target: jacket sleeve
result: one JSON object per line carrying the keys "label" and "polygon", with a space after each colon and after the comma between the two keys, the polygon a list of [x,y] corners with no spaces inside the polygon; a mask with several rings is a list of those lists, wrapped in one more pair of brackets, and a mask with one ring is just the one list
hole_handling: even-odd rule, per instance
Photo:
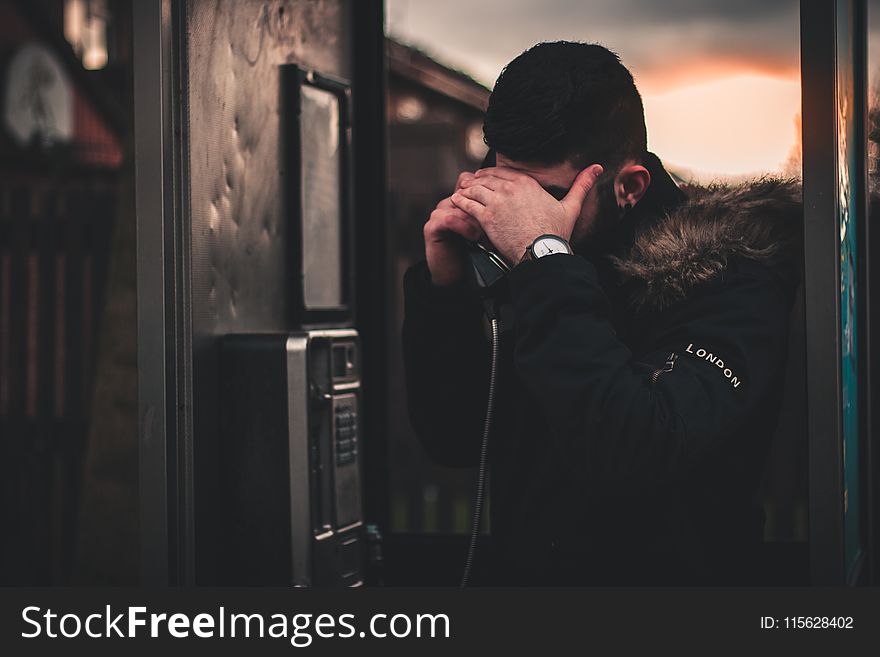
{"label": "jacket sleeve", "polygon": [[[676,479],[726,440],[746,439],[736,433],[778,382],[784,362],[788,312],[783,289],[769,274],[763,278],[749,273],[725,272],[722,281],[688,300],[671,324],[659,330],[657,343],[636,363],[628,347],[617,338],[608,317],[608,303],[592,263],[584,258],[559,254],[520,264],[511,273],[510,284],[516,319],[515,368],[523,385],[537,402],[550,430],[550,446],[560,458],[589,475],[594,483],[626,483],[633,486]],[[672,353],[678,358],[652,382],[649,367],[662,369]]]}
{"label": "jacket sleeve", "polygon": [[483,327],[483,306],[464,284],[444,288],[432,284],[426,263],[422,261],[409,269],[404,276],[404,299],[405,313],[402,332],[403,354],[409,416],[414,430],[430,457],[440,464],[459,467],[478,464],[487,395],[490,353]]}

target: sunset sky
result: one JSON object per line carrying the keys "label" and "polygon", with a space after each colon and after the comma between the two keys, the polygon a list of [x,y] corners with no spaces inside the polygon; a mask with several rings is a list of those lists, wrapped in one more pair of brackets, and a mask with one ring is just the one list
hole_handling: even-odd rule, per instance
{"label": "sunset sky", "polygon": [[443,63],[463,71],[491,88],[504,64],[528,47],[540,41],[563,39],[598,42],[617,52],[633,73],[645,103],[650,148],[669,165],[701,181],[779,170],[786,162],[797,137],[796,118],[800,110],[798,0],[667,0],[660,2],[645,0],[454,0],[386,0],[388,35],[424,50]]}

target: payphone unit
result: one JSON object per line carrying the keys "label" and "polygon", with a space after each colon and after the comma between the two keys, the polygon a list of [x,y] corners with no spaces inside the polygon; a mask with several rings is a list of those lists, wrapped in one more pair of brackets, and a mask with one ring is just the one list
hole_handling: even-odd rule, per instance
{"label": "payphone unit", "polygon": [[225,510],[222,554],[224,579],[235,585],[356,586],[363,584],[360,389],[360,343],[353,322],[350,179],[350,98],[348,84],[290,65],[280,66],[283,134],[282,170],[288,244],[287,275],[290,333],[225,335],[221,349],[221,431],[220,464]]}

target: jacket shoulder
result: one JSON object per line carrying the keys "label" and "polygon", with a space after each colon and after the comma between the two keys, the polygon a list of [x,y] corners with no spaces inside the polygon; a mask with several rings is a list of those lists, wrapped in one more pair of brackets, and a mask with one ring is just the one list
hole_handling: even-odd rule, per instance
{"label": "jacket shoulder", "polygon": [[627,254],[611,258],[613,265],[627,288],[631,303],[637,309],[662,310],[688,297],[711,281],[717,281],[726,272],[776,280],[791,292],[800,279],[801,258],[802,198],[800,185],[796,180],[764,177],[738,185],[715,185],[693,191],[690,198],[674,210],[649,225],[637,229],[632,247]]}

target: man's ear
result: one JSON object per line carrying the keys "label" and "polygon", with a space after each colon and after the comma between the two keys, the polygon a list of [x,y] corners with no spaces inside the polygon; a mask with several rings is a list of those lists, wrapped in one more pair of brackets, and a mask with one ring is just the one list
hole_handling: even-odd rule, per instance
{"label": "man's ear", "polygon": [[644,166],[637,164],[630,164],[621,168],[616,177],[614,182],[615,194],[619,207],[634,206],[643,197],[651,183],[651,177],[649,172]]}

